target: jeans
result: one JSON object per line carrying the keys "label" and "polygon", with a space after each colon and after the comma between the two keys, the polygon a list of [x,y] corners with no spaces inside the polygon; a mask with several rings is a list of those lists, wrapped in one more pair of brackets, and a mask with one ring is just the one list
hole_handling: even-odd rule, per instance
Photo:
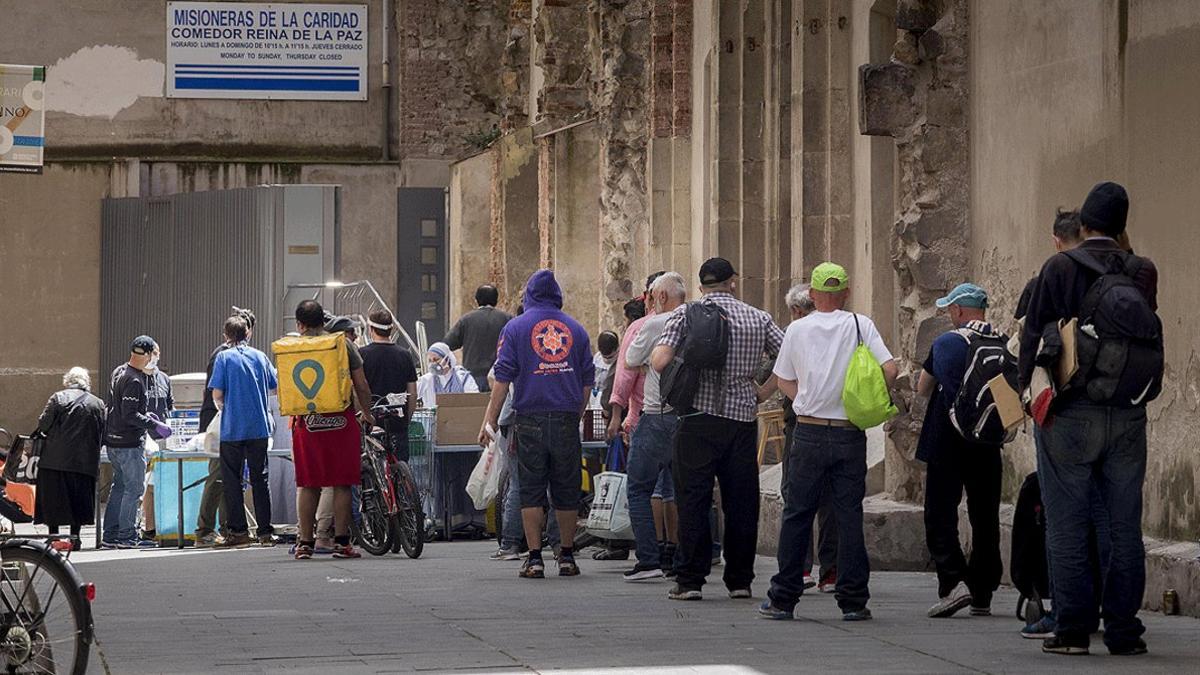
{"label": "jeans", "polygon": [[[503,530],[501,537],[501,547],[519,549],[526,543],[522,517],[519,474],[515,467],[511,467],[508,473],[509,481],[504,503]],[[557,519],[552,512],[547,519],[547,534],[551,547],[556,547],[560,544],[561,540]]]}
{"label": "jeans", "polygon": [[[1089,530],[1097,524],[1097,535],[1102,535],[1102,527],[1107,524],[1110,544],[1102,594],[1102,612],[1105,623],[1104,643],[1111,647],[1123,647],[1136,641],[1146,630],[1136,615],[1141,606],[1145,588],[1144,545],[1141,532],[1142,494],[1146,465],[1146,416],[1144,408],[1122,409],[1075,401],[1057,414],[1045,435],[1039,471],[1047,519],[1047,546],[1049,551],[1058,636],[1084,642],[1098,621],[1094,568],[1089,551]],[[1097,490],[1105,513],[1098,513],[1093,503],[1092,493]]]}
{"label": "jeans", "polygon": [[103,540],[107,542],[131,541],[137,539],[137,517],[139,502],[145,487],[146,460],[143,446],[126,448],[107,447],[107,452],[113,471],[113,482],[103,519]]}
{"label": "jeans", "polygon": [[768,596],[776,608],[792,611],[804,590],[805,556],[811,545],[813,520],[819,508],[822,488],[828,484],[838,529],[837,577],[835,594],[840,610],[848,612],[865,608],[870,596],[868,588],[870,567],[864,541],[862,504],[866,490],[866,434],[855,428],[797,424],[787,466],[785,502],[778,548],[779,571],[772,579]]}
{"label": "jeans", "polygon": [[220,457],[222,464],[223,493],[227,517],[228,529],[231,534],[249,534],[244,507],[244,494],[241,488],[243,464],[248,466],[258,536],[266,536],[273,532],[267,469],[267,450],[268,438],[237,441],[222,441],[220,445]]}
{"label": "jeans", "polygon": [[725,567],[723,581],[729,590],[748,589],[753,581],[758,529],[759,491],[756,445],[757,430],[755,422],[742,422],[707,414],[694,414],[682,418],[676,435],[672,458],[679,523],[679,541],[676,560],[677,584],[683,590],[700,590],[712,568],[713,546],[710,517],[715,479],[720,482],[722,507],[725,519],[724,538]]}
{"label": "jeans", "polygon": [[[960,443],[940,453],[939,460],[928,463],[924,516],[927,545],[937,570],[939,599],[948,596],[960,582],[965,582],[972,596],[972,605],[976,607],[990,607],[992,597],[1000,582],[1003,571],[1000,549],[1000,533],[999,510],[1001,495],[1002,465],[1000,449]],[[960,545],[958,527],[958,509],[965,490],[969,517],[972,532],[970,561],[966,559]]]}
{"label": "jeans", "polygon": [[223,489],[223,483],[221,479],[221,463],[219,458],[209,459],[209,474],[205,481],[198,514],[196,533],[201,536],[213,533],[218,527],[217,523],[219,518],[222,531],[228,532],[224,506]]}
{"label": "jeans", "polygon": [[811,575],[815,557],[820,565],[820,572],[823,577],[831,572],[836,572],[838,551],[837,526],[837,520],[832,507],[830,490],[827,484],[822,488],[817,515],[818,524],[815,551],[814,546],[810,546],[805,553],[805,571]]}
{"label": "jeans", "polygon": [[659,414],[643,413],[632,435],[627,470],[627,495],[630,517],[636,545],[637,562],[645,568],[657,568],[661,566],[660,553],[651,504],[651,498],[663,474],[671,471],[672,442],[678,425],[678,417],[675,413]]}
{"label": "jeans", "polygon": [[515,421],[518,467],[522,507],[547,507],[547,488],[554,510],[573,510],[579,507],[582,464],[582,447],[579,431],[580,415],[576,413],[553,412],[536,414],[517,414]]}

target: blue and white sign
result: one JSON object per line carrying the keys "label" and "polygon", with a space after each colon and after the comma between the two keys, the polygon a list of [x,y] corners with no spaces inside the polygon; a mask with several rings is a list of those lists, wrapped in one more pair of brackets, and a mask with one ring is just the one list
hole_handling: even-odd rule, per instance
{"label": "blue and white sign", "polygon": [[168,98],[196,98],[327,100],[367,100],[368,30],[367,5],[216,2],[168,2],[167,10]]}

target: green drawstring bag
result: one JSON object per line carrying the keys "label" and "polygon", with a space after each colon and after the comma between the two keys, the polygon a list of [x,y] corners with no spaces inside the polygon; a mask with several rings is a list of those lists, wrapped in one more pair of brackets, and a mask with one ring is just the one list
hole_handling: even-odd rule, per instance
{"label": "green drawstring bag", "polygon": [[862,431],[879,425],[898,414],[898,410],[892,402],[881,367],[870,350],[863,341],[857,315],[855,315],[857,346],[851,358],[846,375],[842,396],[843,403],[849,421]]}

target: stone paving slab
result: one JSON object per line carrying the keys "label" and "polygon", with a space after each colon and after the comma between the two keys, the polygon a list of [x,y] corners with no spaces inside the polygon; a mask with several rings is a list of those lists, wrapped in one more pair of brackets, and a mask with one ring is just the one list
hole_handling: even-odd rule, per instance
{"label": "stone paving slab", "polygon": [[[810,594],[801,599],[795,622],[770,622],[756,618],[753,601],[727,599],[717,573],[702,603],[683,603],[666,600],[666,582],[624,583],[619,574],[629,563],[582,560],[583,577],[518,580],[516,563],[486,560],[494,545],[488,541],[429,544],[419,561],[397,556],[346,561],[318,558],[308,562],[291,561],[285,548],[190,552],[81,552],[72,556],[84,578],[98,585],[95,614],[98,643],[92,673],[201,673],[620,672],[701,673],[885,672],[889,673],[1194,672],[1200,662],[1199,620],[1143,612],[1151,655],[1134,659],[1110,657],[1096,639],[1092,657],[1076,658],[1042,655],[1037,641],[1021,640],[1012,610],[1017,596],[1005,588],[996,597],[994,617],[932,620],[923,616],[937,587],[933,575],[921,573],[879,573],[872,576],[874,622],[842,623],[832,595]],[[755,592],[760,597],[776,564],[760,556]]]}

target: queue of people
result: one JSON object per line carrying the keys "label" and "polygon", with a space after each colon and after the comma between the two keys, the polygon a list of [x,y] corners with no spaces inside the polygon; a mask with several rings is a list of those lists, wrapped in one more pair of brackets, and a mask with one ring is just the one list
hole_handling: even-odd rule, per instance
{"label": "queue of people", "polygon": [[[418,400],[433,406],[439,393],[491,391],[479,441],[486,446],[498,434],[517,461],[497,560],[514,560],[527,549],[519,577],[544,579],[543,542],[550,514],[559,576],[579,576],[574,540],[580,500],[581,415],[598,391],[609,410],[606,435],[628,443],[628,498],[636,561],[622,577],[631,583],[671,578],[670,600],[700,601],[714,562],[725,561],[722,580],[729,598],[752,598],[759,526],[758,404],[778,391],[789,409],[777,572],[756,612],[766,619],[790,620],[805,591],[813,587],[813,520],[820,524],[821,591],[833,591],[844,621],[871,620],[870,567],[863,530],[867,440],[849,408],[847,374],[866,358],[884,391],[894,393],[900,369],[871,317],[850,311],[851,280],[845,268],[829,261],[813,268],[810,282],[787,292],[792,321],[786,328],[738,298],[738,274],[728,259],[710,258],[698,269],[699,299],[689,303],[684,276],[667,270],[650,276],[640,302],[628,305],[625,334],[602,333],[594,356],[588,331],[564,310],[563,292],[551,270],[538,270],[528,281],[517,318],[500,311],[495,287],[479,288],[476,308],[429,350],[430,372],[418,378],[411,354],[390,342],[396,320],[384,309],[371,314],[370,345],[360,350],[350,338],[333,342],[349,373],[345,396],[335,409],[309,409],[291,418],[300,517],[296,559],[312,558],[322,490],[326,491],[334,557],[359,558],[350,540],[352,489],[359,481],[359,418],[370,425],[372,397],[407,393],[406,415],[383,425],[398,447],[407,447],[407,422]],[[962,283],[934,302],[952,325],[922,356],[915,394],[928,400],[916,455],[925,465],[925,539],[937,572],[936,600],[929,617],[988,616],[1003,573],[999,538],[1003,448],[1014,426],[999,417],[1004,385],[1012,383],[1033,418],[1038,474],[1044,504],[1052,612],[1022,634],[1043,639],[1047,654],[1085,654],[1103,618],[1105,647],[1115,655],[1147,653],[1138,613],[1145,584],[1141,513],[1146,457],[1146,405],[1162,388],[1162,327],[1157,315],[1157,268],[1132,252],[1126,230],[1129,199],[1123,187],[1109,181],[1093,187],[1078,211],[1058,212],[1051,229],[1056,251],[1026,288],[1018,307],[1019,333],[1012,343],[988,317],[990,295],[980,284]],[[35,517],[54,531],[66,525],[77,548],[80,526],[91,521],[101,443],[106,447],[114,476],[102,533],[105,548],[141,548],[136,516],[144,485],[146,437],[169,437],[170,382],[156,367],[160,349],[150,336],[133,339],[128,361],[113,371],[107,408],[91,392],[87,371],[71,369],[38,422],[45,439]],[[196,534],[198,545],[274,545],[266,471],[267,442],[274,430],[269,400],[281,388],[299,386],[302,368],[280,377],[267,355],[247,345],[255,317],[240,309],[224,323],[224,341],[211,354],[201,423],[205,428],[220,411],[220,457],[211,464]],[[294,311],[301,336],[326,336],[327,317],[318,302],[308,300]],[[244,465],[249,465],[257,532],[249,534],[240,489]],[[965,493],[972,537],[969,559],[958,540],[958,509]],[[714,556],[713,502],[721,511],[723,555]],[[980,367],[1004,375],[979,384]],[[457,365],[453,350],[462,348],[466,367]],[[978,410],[986,393],[996,405]],[[770,375],[756,379],[766,358]]]}

